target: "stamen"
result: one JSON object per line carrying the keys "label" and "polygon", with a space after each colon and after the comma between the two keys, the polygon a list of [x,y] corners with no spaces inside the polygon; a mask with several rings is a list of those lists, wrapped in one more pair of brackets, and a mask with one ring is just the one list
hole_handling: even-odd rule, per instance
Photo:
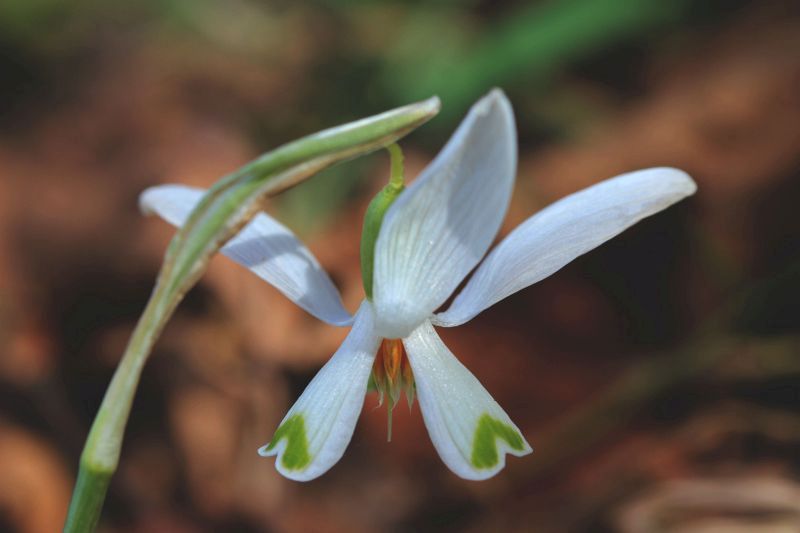
{"label": "stamen", "polygon": [[388,417],[387,428],[387,442],[391,442],[392,434],[392,416],[393,408],[388,402],[387,404],[387,413]]}
{"label": "stamen", "polygon": [[384,339],[378,350],[372,371],[372,381],[379,396],[379,405],[383,404],[384,398],[387,398],[387,413],[388,417],[387,440],[391,442],[392,426],[392,412],[399,400],[401,395],[405,393],[409,406],[413,404],[415,392],[414,376],[403,345],[401,339]]}

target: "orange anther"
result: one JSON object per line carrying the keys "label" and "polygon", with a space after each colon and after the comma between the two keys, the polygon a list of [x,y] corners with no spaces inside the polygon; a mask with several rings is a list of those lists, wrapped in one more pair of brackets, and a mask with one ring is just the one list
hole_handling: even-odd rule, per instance
{"label": "orange anther", "polygon": [[401,339],[384,339],[378,350],[372,371],[374,383],[380,396],[380,403],[387,397],[389,409],[394,408],[402,393],[406,393],[410,404],[413,400],[414,390],[414,377]]}

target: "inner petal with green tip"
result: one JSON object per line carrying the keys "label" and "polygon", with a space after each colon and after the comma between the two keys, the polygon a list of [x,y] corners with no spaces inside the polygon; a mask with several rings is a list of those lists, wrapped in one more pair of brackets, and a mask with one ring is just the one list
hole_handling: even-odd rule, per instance
{"label": "inner petal with green tip", "polygon": [[503,441],[511,449],[518,452],[525,450],[525,443],[519,432],[512,427],[487,414],[483,414],[478,421],[473,442],[471,462],[474,467],[480,469],[487,469],[496,467],[501,459],[498,450],[498,441]]}
{"label": "inner petal with green tip", "polygon": [[311,457],[308,450],[308,440],[306,435],[305,422],[302,414],[296,414],[279,426],[269,444],[262,449],[266,452],[273,451],[278,444],[285,439],[286,442],[285,449],[280,460],[283,466],[289,470],[301,470],[307,466],[311,461]]}

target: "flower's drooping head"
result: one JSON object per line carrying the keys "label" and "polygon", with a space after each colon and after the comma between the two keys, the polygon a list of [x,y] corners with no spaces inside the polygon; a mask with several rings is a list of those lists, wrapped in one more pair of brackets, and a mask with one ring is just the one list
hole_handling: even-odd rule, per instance
{"label": "flower's drooping head", "polygon": [[[368,388],[374,388],[391,411],[404,392],[411,403],[416,398],[435,449],[451,471],[466,479],[487,479],[504,468],[507,455],[522,456],[532,452],[521,431],[477,379],[442,342],[434,327],[460,326],[504,298],[539,281],[641,220],[694,193],[697,187],[686,173],[673,168],[652,168],[619,175],[561,199],[524,221],[489,252],[508,207],[516,172],[517,154],[516,133],[511,105],[501,90],[493,90],[475,105],[437,157],[408,188],[404,187],[399,149],[392,148],[392,180],[369,205],[362,236],[361,263],[366,298],[353,318],[342,306],[337,290],[312,255],[287,229],[262,213],[221,251],[252,270],[312,314],[333,325],[353,325],[349,335],[288,412],[269,443],[258,451],[264,456],[276,456],[276,469],[291,479],[306,481],[323,474],[340,459],[352,437]],[[143,196],[144,203],[178,225],[183,222],[202,192],[174,186],[152,189]],[[471,276],[446,310],[436,313],[471,271]]]}
{"label": "flower's drooping head", "polygon": [[496,236],[509,205],[515,177],[517,160],[516,127],[510,103],[501,90],[495,89],[475,104],[442,150],[409,186],[399,194],[387,209],[375,242],[371,293],[375,311],[377,332],[385,338],[404,338],[421,325],[446,301],[468,273],[477,265]]}

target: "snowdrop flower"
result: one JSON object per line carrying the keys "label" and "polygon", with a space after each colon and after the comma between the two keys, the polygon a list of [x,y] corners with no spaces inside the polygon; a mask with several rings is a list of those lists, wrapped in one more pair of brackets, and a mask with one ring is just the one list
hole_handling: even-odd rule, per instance
{"label": "snowdrop flower", "polygon": [[[505,216],[515,179],[517,159],[515,123],[510,104],[501,90],[494,90],[475,104],[439,155],[407,189],[396,176],[369,206],[362,242],[362,273],[367,296],[353,318],[343,307],[336,288],[308,249],[286,228],[266,214],[260,214],[220,251],[255,272],[312,315],[335,326],[353,325],[349,335],[282,420],[271,441],[258,451],[263,456],[276,456],[276,468],[288,478],[305,481],[316,478],[332,467],[342,456],[352,436],[369,384],[373,384],[392,408],[403,391],[411,402],[416,393],[427,430],[442,460],[456,474],[467,479],[489,479],[505,466],[505,455],[524,456],[532,451],[519,429],[475,377],[447,348],[433,328],[459,326],[504,298],[540,280],[639,221],[694,193],[696,186],[687,173],[671,168],[655,168],[619,175],[564,198],[524,221],[483,259]],[[142,194],[143,207],[180,226],[204,191],[169,184],[152,188]],[[474,273],[446,311],[436,313],[473,269]]]}

